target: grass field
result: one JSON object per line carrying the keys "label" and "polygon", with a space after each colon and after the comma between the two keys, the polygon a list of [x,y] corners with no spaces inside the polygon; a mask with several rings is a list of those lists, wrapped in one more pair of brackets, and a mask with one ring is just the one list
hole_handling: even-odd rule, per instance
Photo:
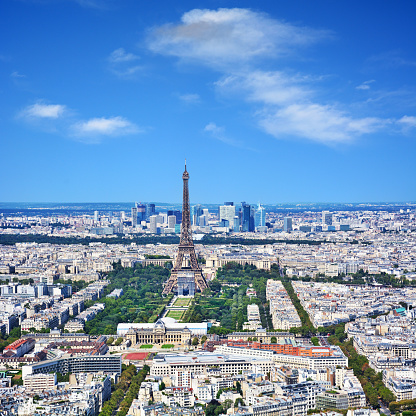
{"label": "grass field", "polygon": [[186,298],[178,297],[173,306],[181,307],[188,306],[191,300],[191,298]]}
{"label": "grass field", "polygon": [[169,349],[167,348],[172,348],[175,346],[172,344],[164,344],[163,343],[162,348]]}
{"label": "grass field", "polygon": [[142,349],[148,349],[153,348],[153,345],[148,344],[144,344],[139,347]]}
{"label": "grass field", "polygon": [[166,316],[172,318],[177,319],[175,320],[180,320],[182,317],[184,313],[184,311],[182,311],[170,310],[167,314]]}

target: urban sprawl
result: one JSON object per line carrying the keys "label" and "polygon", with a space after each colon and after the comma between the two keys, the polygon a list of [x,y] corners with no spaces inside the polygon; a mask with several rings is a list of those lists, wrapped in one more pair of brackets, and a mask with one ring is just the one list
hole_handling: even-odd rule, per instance
{"label": "urban sprawl", "polygon": [[192,282],[194,267],[183,260],[175,282],[178,289],[162,293],[176,264],[183,219],[181,210],[163,210],[154,204],[134,204],[130,211],[98,211],[82,214],[40,214],[2,213],[0,219],[0,365],[0,415],[127,415],[136,416],[177,415],[301,416],[313,413],[320,415],[373,416],[383,414],[415,414],[416,402],[416,206],[397,209],[316,211],[268,212],[260,205],[226,203],[214,210],[198,205],[190,206],[190,222],[197,262],[208,287],[201,292]]}

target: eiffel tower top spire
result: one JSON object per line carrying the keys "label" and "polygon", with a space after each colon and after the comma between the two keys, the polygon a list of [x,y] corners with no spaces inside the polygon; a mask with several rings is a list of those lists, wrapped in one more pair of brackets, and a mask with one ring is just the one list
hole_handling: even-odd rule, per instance
{"label": "eiffel tower top spire", "polygon": [[189,198],[189,191],[188,186],[189,174],[186,168],[186,158],[185,161],[185,169],[182,177],[183,179],[183,200],[182,219],[181,232],[180,245],[184,245],[191,246],[193,245],[191,229],[190,207]]}

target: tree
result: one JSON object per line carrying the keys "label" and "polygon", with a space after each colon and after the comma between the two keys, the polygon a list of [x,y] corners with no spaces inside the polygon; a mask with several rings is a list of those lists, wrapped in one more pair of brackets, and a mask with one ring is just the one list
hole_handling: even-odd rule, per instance
{"label": "tree", "polygon": [[320,346],[319,341],[317,337],[313,337],[312,336],[311,341],[314,346],[319,346],[319,344]]}
{"label": "tree", "polygon": [[225,412],[233,406],[233,404],[232,400],[228,399],[226,400],[225,400],[222,406]]}
{"label": "tree", "polygon": [[162,381],[159,386],[159,390],[161,391],[165,390],[166,387],[164,382]]}
{"label": "tree", "polygon": [[277,338],[274,336],[271,337],[271,342],[272,344],[276,344],[277,342]]}
{"label": "tree", "polygon": [[197,337],[194,337],[192,341],[192,345],[195,346],[197,346],[199,343],[199,341]]}
{"label": "tree", "polygon": [[245,406],[244,400],[243,399],[239,397],[239,398],[236,399],[234,405],[234,407]]}
{"label": "tree", "polygon": [[[208,416],[216,416],[222,411],[222,407],[220,403],[216,400],[214,399],[210,401],[205,410],[205,415]],[[217,409],[221,409],[220,412],[216,413]]]}
{"label": "tree", "polygon": [[207,338],[206,334],[205,336],[204,334],[201,338],[201,344],[204,344],[206,342]]}

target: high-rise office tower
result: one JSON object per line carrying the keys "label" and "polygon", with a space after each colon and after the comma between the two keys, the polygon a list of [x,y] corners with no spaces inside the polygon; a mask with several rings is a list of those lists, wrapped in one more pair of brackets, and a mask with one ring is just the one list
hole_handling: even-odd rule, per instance
{"label": "high-rise office tower", "polygon": [[255,227],[261,227],[265,226],[265,211],[264,206],[263,208],[259,202],[257,210],[255,212]]}
{"label": "high-rise office tower", "polygon": [[131,220],[133,228],[134,227],[138,226],[137,225],[137,208],[136,206],[131,208],[131,214],[132,220]]}
{"label": "high-rise office tower", "polygon": [[203,214],[203,210],[200,204],[198,204],[193,207],[192,220],[193,218],[193,225],[200,225],[199,223],[199,219]]}
{"label": "high-rise office tower", "polygon": [[153,215],[149,217],[150,222],[150,226],[149,227],[150,233],[155,234],[157,233],[157,222],[158,216],[154,215]]}
{"label": "high-rise office tower", "polygon": [[322,211],[322,224],[325,225],[332,225],[332,213],[331,213],[328,211]]}
{"label": "high-rise office tower", "polygon": [[175,228],[176,222],[176,216],[172,215],[169,215],[168,218],[168,228],[173,229]]}
{"label": "high-rise office tower", "polygon": [[233,229],[234,232],[240,232],[240,218],[239,216],[235,216],[234,218]]}
{"label": "high-rise office tower", "polygon": [[146,205],[146,220],[147,220],[151,217],[149,216],[155,215],[155,204],[151,203],[147,204]]}
{"label": "high-rise office tower", "polygon": [[290,217],[285,217],[284,220],[284,226],[283,228],[285,232],[291,232],[293,230],[292,225],[292,218]]}
{"label": "high-rise office tower", "polygon": [[176,222],[177,224],[181,224],[182,220],[182,212],[179,210],[168,210],[167,215],[170,216],[174,215],[176,218]]}
{"label": "high-rise office tower", "polygon": [[227,203],[225,203],[225,205],[219,207],[219,218],[220,222],[223,220],[227,220],[230,228],[233,228],[234,224],[235,210],[235,206],[231,205],[227,205]]}
{"label": "high-rise office tower", "polygon": [[99,211],[94,211],[94,221],[98,222],[99,220]]}
{"label": "high-rise office tower", "polygon": [[207,226],[208,222],[208,220],[206,216],[205,215],[201,215],[198,220],[199,225],[200,227],[204,227]]}
{"label": "high-rise office tower", "polygon": [[120,213],[120,217],[122,221],[126,219],[126,216],[125,211],[121,211]]}
{"label": "high-rise office tower", "polygon": [[140,203],[140,204],[137,205],[137,214],[138,222],[144,221],[146,218],[146,205]]}
{"label": "high-rise office tower", "polygon": [[240,204],[242,205],[241,209],[242,213],[241,226],[241,231],[244,232],[249,232],[254,231],[254,217],[252,207],[244,201]]}
{"label": "high-rise office tower", "polygon": [[186,293],[193,295],[198,288],[201,292],[208,287],[207,283],[198,264],[192,237],[189,198],[189,187],[188,189],[189,174],[186,169],[186,162],[185,164],[185,170],[183,174],[183,203],[181,231],[180,243],[178,249],[178,254],[170,276],[163,290],[163,294],[169,294],[176,286],[179,296]]}

